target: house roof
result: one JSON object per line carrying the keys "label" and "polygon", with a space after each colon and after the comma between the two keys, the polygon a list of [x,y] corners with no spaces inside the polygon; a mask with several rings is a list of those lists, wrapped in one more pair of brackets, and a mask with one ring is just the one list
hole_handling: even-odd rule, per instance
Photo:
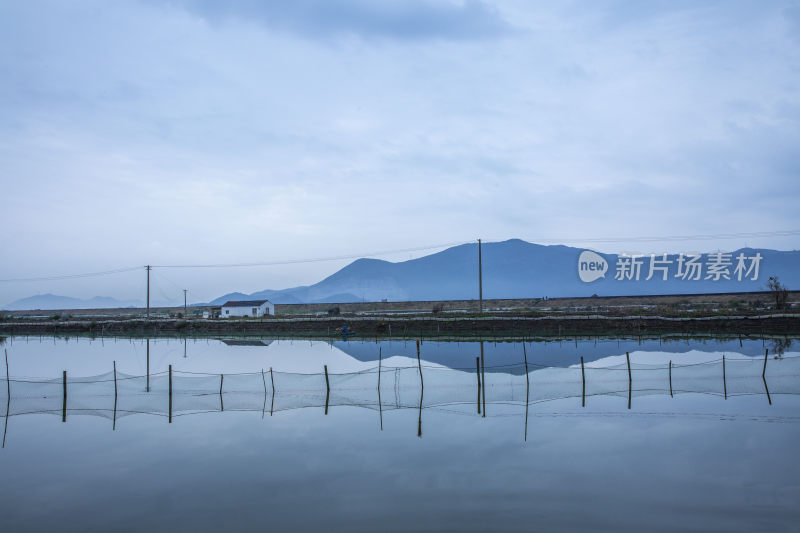
{"label": "house roof", "polygon": [[251,300],[247,301],[229,301],[222,305],[222,307],[251,307],[256,306],[256,307],[260,306],[269,301],[270,300]]}

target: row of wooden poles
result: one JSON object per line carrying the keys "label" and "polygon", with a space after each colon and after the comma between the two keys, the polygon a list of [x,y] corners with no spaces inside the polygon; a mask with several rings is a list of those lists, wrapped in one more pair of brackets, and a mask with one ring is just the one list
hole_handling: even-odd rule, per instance
{"label": "row of wooden poles", "polygon": [[[628,378],[628,409],[631,409],[632,389],[632,373],[629,353],[626,351],[626,358]],[[762,379],[769,404],[771,405],[771,398],[767,384],[766,377],[766,369],[769,349],[765,349],[765,352],[762,371]],[[582,406],[585,407],[586,389],[586,383],[584,359],[581,355],[580,359],[581,363],[582,385]],[[722,370],[723,392],[724,397],[727,401],[726,359],[724,353],[722,359]],[[668,367],[668,376],[670,396],[674,398],[672,378],[672,360],[670,360]],[[527,374],[527,361],[526,363],[526,376]]]}
{"label": "row of wooden poles", "polygon": [[[168,399],[169,403],[168,414],[168,422],[172,424],[173,410],[173,366],[168,364]],[[63,370],[62,377],[63,400],[62,405],[62,422],[66,422],[67,414],[67,396],[68,386],[67,371]],[[114,400],[113,417],[113,430],[115,428],[118,399],[118,385],[116,361],[113,361]],[[324,373],[326,384],[325,414],[328,415],[331,388],[327,365],[324,365]],[[379,349],[378,391],[381,429],[383,429],[382,418],[382,404],[380,398],[380,384],[382,364],[382,354]],[[6,422],[8,418],[11,393],[7,350],[5,350],[5,358],[7,377],[7,392],[8,396]],[[275,386],[273,369],[269,368],[269,372],[272,389],[270,415],[272,415],[274,410]],[[420,349],[420,341],[416,340],[416,347],[421,387],[424,389],[424,383],[421,364]],[[219,396],[220,400],[220,410],[224,412],[223,386],[224,382],[224,374],[220,374]],[[419,408],[418,436],[421,436],[421,413],[423,397],[421,392]],[[262,368],[261,372],[266,404],[267,389],[265,373]],[[148,359],[146,385],[145,390],[150,393],[149,378],[149,357]],[[481,342],[481,362],[483,359],[483,346]],[[480,388],[480,376],[479,378],[479,390]],[[483,400],[485,404],[485,392]],[[480,411],[480,404],[478,410]]]}
{"label": "row of wooden poles", "polygon": [[[480,356],[476,358],[477,396],[477,413],[486,418],[486,397],[484,347],[483,340],[480,344]],[[420,341],[416,339],[416,350],[421,389],[419,406],[418,437],[422,435],[421,417],[424,394],[424,381],[420,353]],[[528,371],[527,352],[523,343],[523,349],[526,383],[526,401],[525,432],[527,436],[527,423],[530,392],[530,376]],[[173,369],[171,363],[168,367],[168,394],[169,400],[168,421],[172,424],[173,398]],[[378,383],[377,388],[381,431],[383,429],[381,391],[382,351],[379,347]],[[62,376],[63,389],[62,422],[66,422],[67,412],[67,371],[64,369]],[[631,409],[632,393],[632,373],[629,353],[626,351],[626,359],[628,378],[628,409]],[[114,396],[114,407],[113,428],[115,428],[118,394],[116,360],[113,364]],[[331,386],[327,365],[323,365],[326,385],[326,398],[324,412],[328,415]],[[586,406],[586,380],[584,358],[580,356],[582,384],[582,407]],[[766,379],[766,370],[769,350],[765,349],[762,377],[768,401],[771,406],[771,398]],[[8,418],[11,393],[7,349],[5,353],[7,392],[8,396],[6,422]],[[270,415],[274,413],[275,386],[273,368],[269,369],[272,392]],[[723,354],[722,363],[723,393],[727,400],[726,360]],[[220,410],[224,412],[223,387],[225,374],[220,374],[219,396],[220,400]],[[669,360],[668,372],[670,396],[674,398],[672,378],[672,361]],[[265,410],[267,393],[266,374],[263,368],[261,371],[265,397]],[[145,391],[150,392],[149,381],[149,364]]]}

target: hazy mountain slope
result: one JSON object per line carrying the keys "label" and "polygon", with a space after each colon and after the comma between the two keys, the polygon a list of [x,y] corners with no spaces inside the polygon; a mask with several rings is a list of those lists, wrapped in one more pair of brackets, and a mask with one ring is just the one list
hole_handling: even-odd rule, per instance
{"label": "hazy mountain slope", "polygon": [[119,300],[109,297],[102,297],[98,296],[86,300],[70,297],[51,294],[47,293],[20,299],[3,306],[3,309],[12,310],[43,310],[66,309],[85,309],[114,308],[136,306],[142,306],[141,301],[131,300]]}
{"label": "hazy mountain slope", "polygon": [[[608,295],[667,294],[760,291],[766,289],[766,279],[775,274],[790,288],[800,288],[800,252],[759,249],[743,249],[732,252],[731,280],[705,280],[706,271],[698,281],[676,278],[677,266],[675,254],[667,257],[672,262],[667,280],[663,280],[658,272],[648,281],[650,257],[643,257],[639,281],[615,279],[618,256],[614,254],[599,254],[609,263],[605,277],[589,283],[582,282],[578,275],[578,258],[583,249],[558,245],[552,247],[515,240],[484,244],[482,248],[483,266],[483,298],[504,298]],[[417,259],[395,263],[374,259],[359,259],[313,285],[277,291],[263,291],[242,297],[265,297],[277,303],[332,301],[354,301],[467,299],[478,298],[478,271],[477,244],[465,244]],[[759,253],[763,256],[758,279],[737,281],[732,274],[739,252],[749,257]],[[704,256],[701,262],[706,263],[709,256]],[[215,301],[223,301],[228,295]]]}
{"label": "hazy mountain slope", "polygon": [[[775,274],[791,289],[800,289],[800,252],[742,248],[731,253],[730,280],[707,280],[705,268],[700,281],[676,279],[677,266],[675,254],[667,257],[671,262],[668,280],[663,280],[658,272],[648,281],[650,257],[643,257],[639,281],[615,279],[618,256],[613,254],[598,254],[607,261],[608,268],[604,277],[589,283],[581,282],[578,273],[578,259],[583,249],[559,245],[546,246],[515,240],[484,244],[482,248],[483,266],[483,298],[507,298],[612,295],[671,294],[758,291],[765,290],[768,277]],[[327,303],[369,301],[476,299],[478,295],[478,269],[477,244],[465,244],[412,260],[395,263],[374,259],[358,259],[314,285],[278,290],[264,290],[249,294],[234,292],[216,298],[211,304],[220,305],[230,300],[266,299],[279,304],[323,302]],[[141,301],[124,301],[103,297],[86,300],[50,294],[42,294],[18,300],[6,305],[4,310],[33,309],[97,308],[143,306]],[[733,271],[738,253],[751,257],[761,253],[762,258],[758,280],[736,281]],[[701,262],[705,265],[709,258],[704,256]]]}

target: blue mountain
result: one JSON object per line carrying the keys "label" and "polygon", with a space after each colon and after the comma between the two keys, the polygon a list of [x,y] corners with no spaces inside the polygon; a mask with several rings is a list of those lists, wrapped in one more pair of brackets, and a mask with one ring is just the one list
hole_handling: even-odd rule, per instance
{"label": "blue mountain", "polygon": [[[514,239],[506,241],[482,244],[483,298],[565,297],[664,294],[678,294],[764,291],[769,276],[778,276],[782,283],[793,289],[800,287],[800,251],[781,251],[745,248],[717,257],[715,253],[703,254],[695,261],[700,267],[699,279],[685,279],[678,275],[679,262],[687,260],[674,254],[666,256],[666,262],[657,262],[650,280],[650,256],[632,259],[614,254],[597,253],[606,263],[604,276],[592,282],[582,282],[578,274],[579,258],[584,249],[558,245],[549,246]],[[214,300],[214,304],[237,299],[265,298],[277,303],[290,303],[379,301],[476,299],[478,294],[478,243],[455,246],[431,255],[396,263],[375,259],[358,259],[316,284],[282,290],[267,290],[249,294],[233,293]],[[738,280],[736,270],[737,258],[741,253],[745,258],[744,266],[749,269],[759,254],[757,278],[755,268]],[[635,269],[624,271],[624,276],[617,276],[618,266],[632,263]],[[717,276],[708,268],[716,262],[722,275]],[[656,256],[655,260],[664,261],[663,256]],[[667,280],[662,279],[666,270]]]}
{"label": "blue mountain", "polygon": [[96,296],[90,299],[81,299],[47,293],[20,299],[5,305],[1,308],[8,310],[49,310],[72,309],[93,309],[108,308],[141,307],[143,302],[136,300],[119,300],[109,297]]}

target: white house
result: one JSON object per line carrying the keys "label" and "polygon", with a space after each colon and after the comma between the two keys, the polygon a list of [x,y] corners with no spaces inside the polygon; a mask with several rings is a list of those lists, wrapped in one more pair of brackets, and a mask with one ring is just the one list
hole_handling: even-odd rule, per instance
{"label": "white house", "polygon": [[266,300],[255,300],[251,301],[230,301],[225,303],[221,308],[221,318],[242,317],[259,317],[267,315],[274,315],[275,311],[274,304]]}

